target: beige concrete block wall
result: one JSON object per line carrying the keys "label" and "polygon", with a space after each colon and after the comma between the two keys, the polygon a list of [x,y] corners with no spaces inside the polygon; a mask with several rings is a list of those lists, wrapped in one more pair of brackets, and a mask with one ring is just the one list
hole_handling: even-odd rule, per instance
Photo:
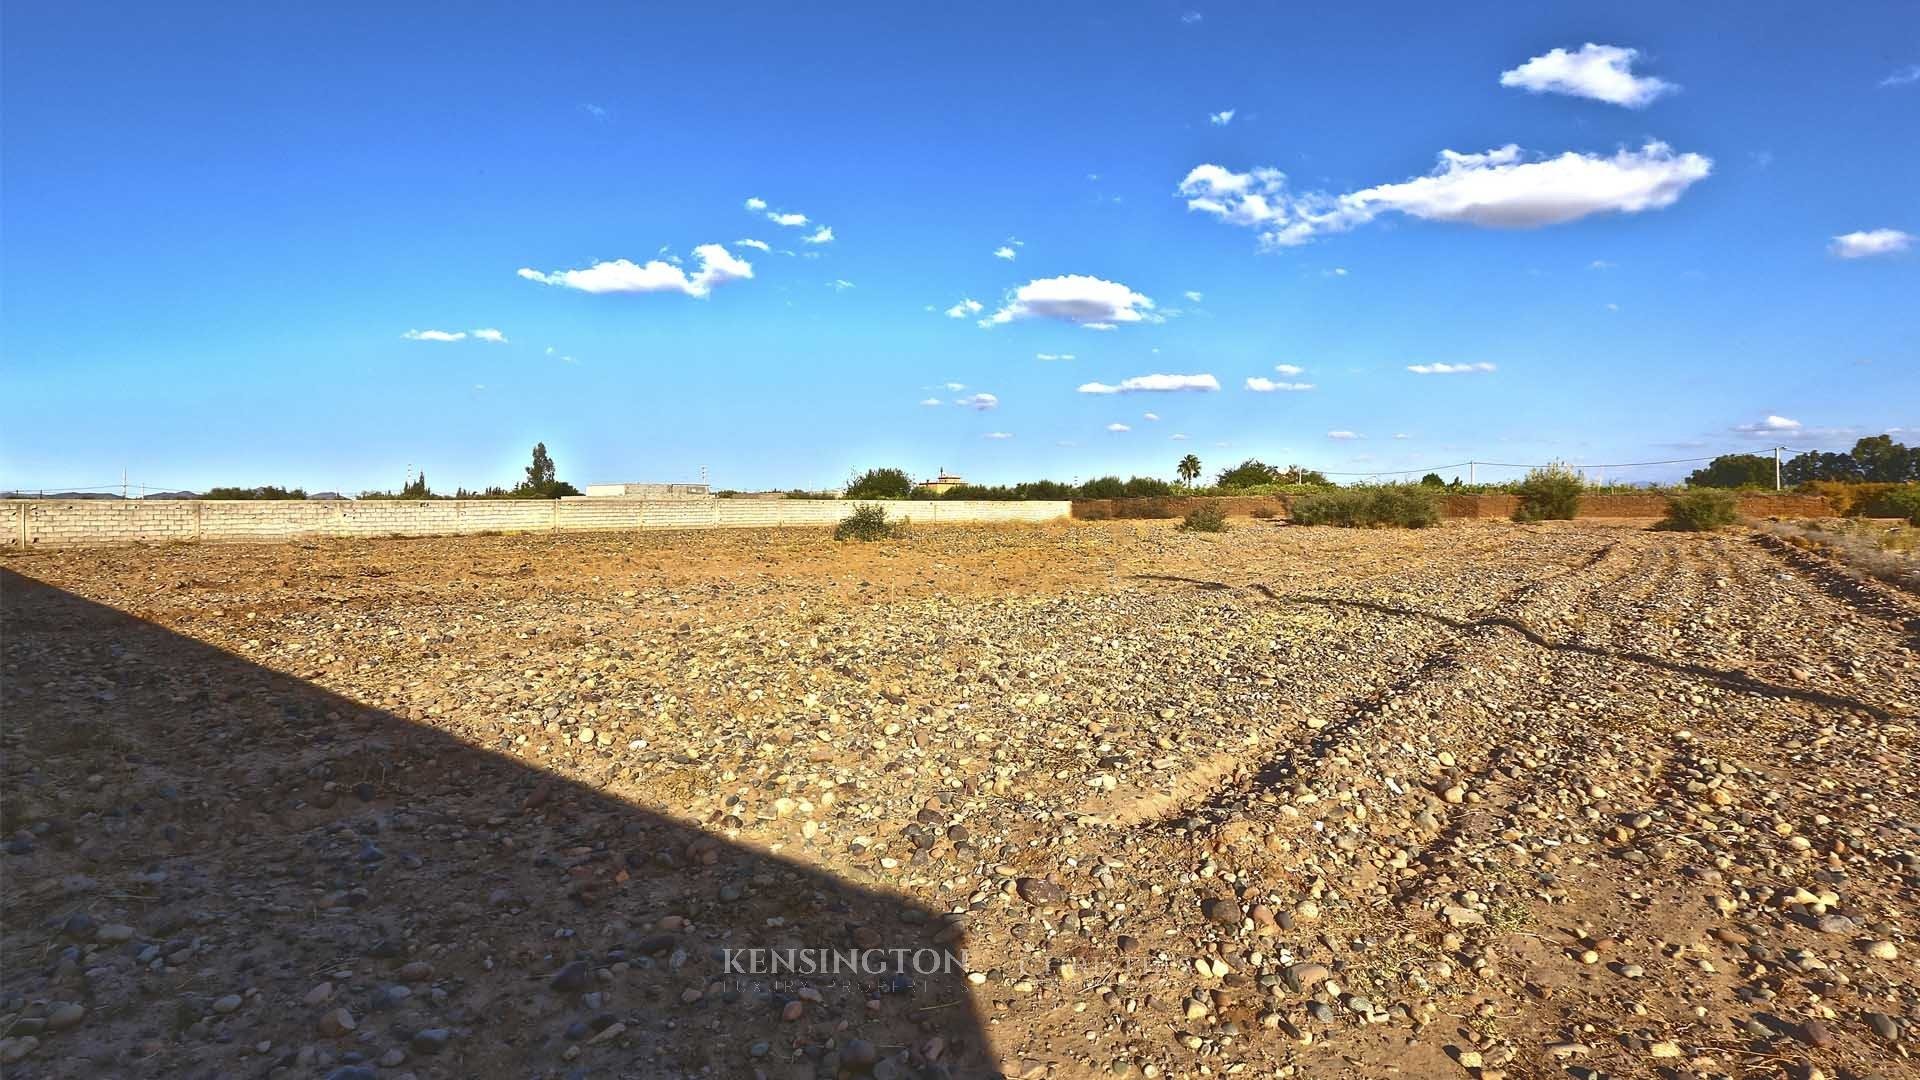
{"label": "beige concrete block wall", "polygon": [[[267,542],[309,537],[423,536],[499,532],[831,526],[846,517],[856,504],[841,501],[640,499],[597,498],[553,500],[216,501],[0,500],[0,549],[175,542]],[[889,502],[889,515],[922,524],[1038,522],[1069,517],[1068,502]]]}

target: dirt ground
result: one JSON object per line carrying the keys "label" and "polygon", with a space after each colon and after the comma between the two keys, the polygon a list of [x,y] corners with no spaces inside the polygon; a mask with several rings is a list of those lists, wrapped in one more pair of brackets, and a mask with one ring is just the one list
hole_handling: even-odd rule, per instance
{"label": "dirt ground", "polygon": [[[843,546],[814,531],[484,537],[38,552],[0,557],[4,680],[0,1063],[9,1077],[533,1077],[1138,1076],[1355,1077],[1920,1076],[1920,768],[1920,601],[1741,530],[1700,537],[1600,521],[1361,532],[1239,521],[1224,535],[1183,534],[1157,521],[914,530],[905,540]],[[891,952],[892,967],[819,975],[740,973],[726,950],[799,948]],[[898,959],[906,949],[955,959],[932,971]]]}

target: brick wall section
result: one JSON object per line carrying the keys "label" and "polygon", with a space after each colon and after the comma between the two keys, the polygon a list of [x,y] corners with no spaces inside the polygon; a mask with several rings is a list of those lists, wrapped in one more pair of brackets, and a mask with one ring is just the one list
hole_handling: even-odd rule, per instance
{"label": "brick wall section", "polygon": [[[607,498],[543,500],[216,501],[0,500],[0,549],[175,542],[267,542],[303,537],[358,537],[452,535],[486,532],[735,528],[833,525],[849,514],[854,504],[835,501],[763,501],[697,500],[681,497],[657,500]],[[1050,521],[1069,516],[1066,502],[887,502],[890,515],[922,524]]]}

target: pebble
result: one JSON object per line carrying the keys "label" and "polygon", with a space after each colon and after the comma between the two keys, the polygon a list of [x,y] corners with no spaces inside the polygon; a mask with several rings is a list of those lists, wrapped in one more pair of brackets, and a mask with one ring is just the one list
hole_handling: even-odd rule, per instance
{"label": "pebble", "polygon": [[79,1004],[70,1002],[57,1005],[46,1016],[46,1028],[51,1031],[62,1031],[80,1024],[87,1014],[86,1008]]}

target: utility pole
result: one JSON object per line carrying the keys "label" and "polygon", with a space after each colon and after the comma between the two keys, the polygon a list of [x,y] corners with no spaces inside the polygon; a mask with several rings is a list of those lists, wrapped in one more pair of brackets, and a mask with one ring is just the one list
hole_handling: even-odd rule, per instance
{"label": "utility pole", "polygon": [[1786,448],[1777,446],[1774,448],[1775,464],[1775,489],[1777,493],[1783,487],[1781,482],[1782,476],[1781,452]]}
{"label": "utility pole", "polygon": [[1473,486],[1476,482],[1475,477],[1475,462],[1469,460],[1468,464],[1469,470],[1469,486]]}

